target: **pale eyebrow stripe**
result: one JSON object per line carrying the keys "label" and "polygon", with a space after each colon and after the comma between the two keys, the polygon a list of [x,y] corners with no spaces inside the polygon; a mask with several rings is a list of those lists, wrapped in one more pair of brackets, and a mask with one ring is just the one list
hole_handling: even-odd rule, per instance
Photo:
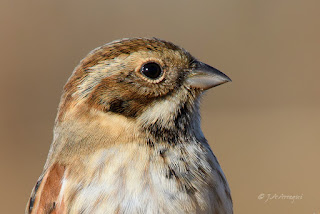
{"label": "pale eyebrow stripe", "polygon": [[87,74],[85,78],[81,80],[80,84],[77,87],[77,91],[74,93],[80,98],[78,99],[86,98],[103,79],[107,78],[116,74],[117,73],[115,69],[110,69],[106,72],[107,68],[112,64],[114,60],[106,60],[94,66],[93,66],[86,70]]}

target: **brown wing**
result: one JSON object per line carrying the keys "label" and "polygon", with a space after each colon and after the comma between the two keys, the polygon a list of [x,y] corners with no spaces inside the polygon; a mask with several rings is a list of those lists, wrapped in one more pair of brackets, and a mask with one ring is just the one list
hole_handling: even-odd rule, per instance
{"label": "brown wing", "polygon": [[58,198],[61,188],[62,184],[62,180],[65,173],[65,167],[59,164],[55,164],[49,168],[39,179],[36,184],[33,190],[29,201],[26,210],[26,214],[50,214],[65,213],[65,207],[63,201],[58,203]]}

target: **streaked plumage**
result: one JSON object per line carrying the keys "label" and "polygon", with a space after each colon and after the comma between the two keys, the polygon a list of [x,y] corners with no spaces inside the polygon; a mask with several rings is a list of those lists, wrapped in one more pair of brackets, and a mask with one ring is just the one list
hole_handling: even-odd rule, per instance
{"label": "streaked plumage", "polygon": [[[225,214],[233,213],[230,192],[226,179],[200,128],[199,102],[202,91],[231,80],[223,73],[197,60],[186,51],[171,43],[157,39],[135,38],[115,41],[94,50],[85,57],[75,69],[64,88],[54,128],[54,137],[44,169],[32,193],[26,213],[175,213],[202,213]],[[162,75],[156,78],[150,78],[143,73],[141,69],[152,69],[158,65],[161,69],[161,74],[156,73],[152,75]]]}

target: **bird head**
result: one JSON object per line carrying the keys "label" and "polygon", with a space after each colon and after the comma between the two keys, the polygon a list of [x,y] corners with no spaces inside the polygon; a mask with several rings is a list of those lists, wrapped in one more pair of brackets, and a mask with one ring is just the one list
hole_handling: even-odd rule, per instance
{"label": "bird head", "polygon": [[69,119],[70,115],[76,118],[86,115],[99,112],[99,115],[117,115],[129,121],[138,121],[140,125],[150,132],[157,132],[162,129],[178,128],[183,129],[198,120],[198,109],[199,97],[203,91],[232,80],[226,75],[214,68],[197,60],[185,50],[169,42],[157,39],[135,38],[115,41],[98,48],[88,54],[75,69],[64,88],[64,93],[61,100],[56,123],[61,123]]}

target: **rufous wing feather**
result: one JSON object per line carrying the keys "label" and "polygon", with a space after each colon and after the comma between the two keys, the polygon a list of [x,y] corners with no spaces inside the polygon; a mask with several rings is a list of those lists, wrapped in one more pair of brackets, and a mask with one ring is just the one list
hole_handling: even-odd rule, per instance
{"label": "rufous wing feather", "polygon": [[62,165],[58,164],[54,164],[44,172],[37,182],[32,192],[30,199],[26,208],[26,214],[56,214],[65,213],[65,205],[63,201],[59,196],[61,190],[63,177],[65,176],[66,167]]}

